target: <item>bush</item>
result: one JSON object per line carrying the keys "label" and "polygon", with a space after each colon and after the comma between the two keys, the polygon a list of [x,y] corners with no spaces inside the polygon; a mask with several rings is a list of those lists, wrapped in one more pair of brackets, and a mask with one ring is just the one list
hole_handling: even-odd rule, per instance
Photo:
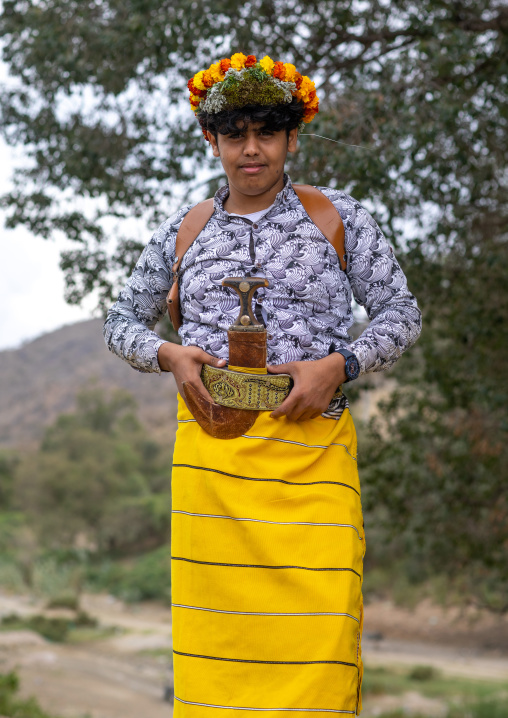
{"label": "bush", "polygon": [[108,592],[127,602],[135,602],[143,600],[159,600],[165,602],[170,602],[170,592],[171,580],[170,571],[171,567],[170,548],[166,546],[127,562],[104,562],[90,566],[88,570],[87,583],[92,590]]}
{"label": "bush", "polygon": [[426,681],[434,679],[438,676],[438,671],[434,667],[426,665],[420,665],[413,668],[409,674],[409,678],[415,680],[422,681]]}
{"label": "bush", "polygon": [[57,617],[48,617],[38,614],[28,617],[20,616],[16,614],[11,614],[4,616],[1,622],[2,627],[15,630],[24,629],[32,630],[48,640],[54,642],[62,642],[66,641],[70,630],[77,627],[86,627],[95,628],[98,624],[97,620],[84,611],[78,611],[75,617],[70,619]]}
{"label": "bush", "polygon": [[19,699],[16,695],[19,689],[19,677],[13,672],[5,674],[0,674],[0,715],[12,718],[55,718],[55,716],[47,713],[41,708],[35,699]]}
{"label": "bush", "polygon": [[4,627],[16,630],[23,629],[28,629],[33,631],[50,641],[55,642],[62,642],[66,640],[70,626],[70,622],[66,619],[60,618],[48,618],[39,614],[28,617],[23,617],[16,614],[10,614],[3,617],[1,625]]}
{"label": "bush", "polygon": [[46,607],[49,609],[65,609],[73,611],[79,611],[79,599],[77,596],[69,594],[63,594],[63,595],[55,597],[49,600]]}

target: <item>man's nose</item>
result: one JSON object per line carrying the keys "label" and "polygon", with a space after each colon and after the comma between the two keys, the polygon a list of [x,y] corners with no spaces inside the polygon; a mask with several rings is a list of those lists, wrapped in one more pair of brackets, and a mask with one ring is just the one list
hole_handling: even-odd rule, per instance
{"label": "man's nose", "polygon": [[244,151],[243,149],[244,154],[250,156],[259,154],[258,138],[254,135],[247,135],[244,146]]}

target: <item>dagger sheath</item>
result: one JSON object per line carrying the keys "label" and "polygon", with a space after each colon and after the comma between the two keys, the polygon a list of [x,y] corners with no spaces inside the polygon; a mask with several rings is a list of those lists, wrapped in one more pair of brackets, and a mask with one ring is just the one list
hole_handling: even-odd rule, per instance
{"label": "dagger sheath", "polygon": [[[238,318],[228,331],[229,365],[237,369],[264,369],[266,374],[267,346],[266,328],[257,321],[252,311],[252,298],[257,288],[269,286],[265,278],[242,277],[244,278],[230,277],[223,280],[222,284],[235,290],[240,297],[240,310]],[[197,422],[206,432],[218,439],[230,439],[239,437],[252,427],[260,411],[229,408],[207,400],[190,382],[183,382],[184,399]]]}

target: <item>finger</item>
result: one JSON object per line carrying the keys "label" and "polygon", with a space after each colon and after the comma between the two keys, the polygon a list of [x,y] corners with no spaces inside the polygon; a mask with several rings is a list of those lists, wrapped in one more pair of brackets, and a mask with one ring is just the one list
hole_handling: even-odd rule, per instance
{"label": "finger", "polygon": [[210,366],[218,367],[222,367],[226,364],[226,360],[212,356],[203,351],[202,353],[202,357],[199,357],[199,361]]}
{"label": "finger", "polygon": [[298,421],[312,420],[317,418],[322,414],[318,411],[313,410],[309,410],[302,413],[297,420]]}
{"label": "finger", "polygon": [[204,385],[200,378],[198,378],[200,379],[194,382],[193,383],[194,387],[196,388],[199,393],[211,403],[215,403],[213,399]]}
{"label": "finger", "polygon": [[305,417],[305,410],[303,410],[299,407],[297,406],[290,412],[286,414],[286,418],[290,421],[295,421],[295,422],[303,420]]}
{"label": "finger", "polygon": [[280,406],[275,409],[269,416],[276,419],[284,415],[289,416],[293,412],[298,401],[298,396],[292,396],[291,392],[288,397],[282,402]]}
{"label": "finger", "polygon": [[187,379],[182,382],[182,391],[181,393],[185,400],[185,388],[183,387],[183,383],[187,383],[189,384],[210,403],[214,403],[213,399],[209,393],[199,377],[192,377],[192,379]]}
{"label": "finger", "polygon": [[288,374],[292,374],[294,367],[292,362],[284,364],[276,365],[267,365],[267,369],[269,373],[279,374],[284,373]]}
{"label": "finger", "polygon": [[294,405],[291,409],[286,411],[286,416],[289,421],[303,421],[316,418],[321,415],[320,410],[314,405],[310,405],[302,398],[294,403]]}

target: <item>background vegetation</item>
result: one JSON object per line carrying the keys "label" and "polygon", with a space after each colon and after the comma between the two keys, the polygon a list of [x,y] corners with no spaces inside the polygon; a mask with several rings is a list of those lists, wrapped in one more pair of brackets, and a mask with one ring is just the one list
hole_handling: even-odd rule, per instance
{"label": "background vegetation", "polygon": [[76,413],[61,415],[46,431],[40,449],[32,452],[6,452],[0,455],[0,586],[21,592],[28,591],[50,603],[77,608],[81,591],[85,588],[107,591],[129,601],[154,598],[170,601],[170,559],[169,542],[171,511],[170,477],[172,447],[154,442],[136,418],[134,402],[129,394],[119,391],[108,396],[98,389],[90,389],[78,395],[78,407]]}
{"label": "background vegetation", "polygon": [[[364,430],[361,454],[367,518],[383,551],[370,547],[369,561],[398,557],[411,581],[442,572],[473,600],[503,612],[508,608],[508,507],[506,495],[508,367],[506,351],[508,308],[505,273],[507,264],[508,8],[499,0],[421,0],[349,2],[326,0],[253,0],[236,4],[219,0],[85,0],[5,0],[0,17],[0,32],[11,79],[0,100],[1,131],[8,143],[24,145],[27,161],[15,171],[13,190],[2,199],[11,228],[23,224],[46,239],[59,231],[76,242],[76,248],[62,255],[69,302],[78,302],[91,291],[106,306],[140,252],[135,220],[154,228],[179,202],[206,196],[222,179],[185,101],[187,78],[214,58],[242,49],[291,62],[318,82],[321,111],[307,131],[337,140],[341,145],[305,135],[290,169],[293,179],[344,188],[369,207],[395,246],[424,314],[424,331],[418,346],[397,365],[399,388],[374,423]],[[99,552],[158,543],[168,529],[166,497],[160,483],[162,460],[120,402],[96,409],[83,403],[78,418],[62,418],[48,433],[36,459],[16,467],[8,457],[3,462],[1,499],[10,513],[1,531],[13,531],[19,510],[33,521],[42,540],[56,546],[85,535]],[[50,523],[58,505],[65,506],[66,520]],[[80,486],[85,477],[90,490],[85,497]]]}

